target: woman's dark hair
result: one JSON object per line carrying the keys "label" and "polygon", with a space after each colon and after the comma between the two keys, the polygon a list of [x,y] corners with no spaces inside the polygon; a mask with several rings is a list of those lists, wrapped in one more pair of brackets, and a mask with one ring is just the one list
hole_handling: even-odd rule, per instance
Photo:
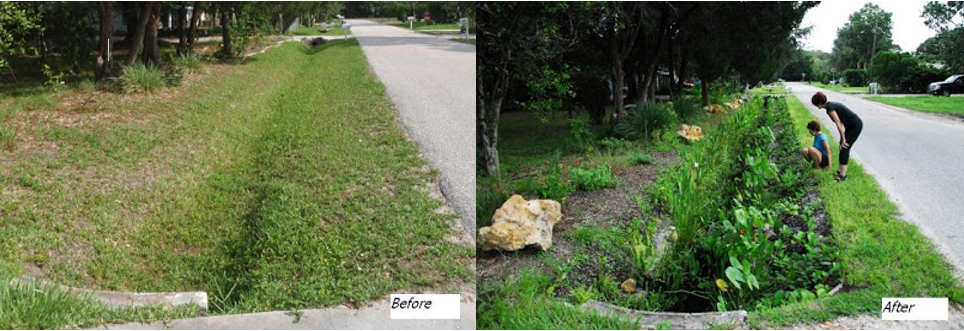
{"label": "woman's dark hair", "polygon": [[820,124],[816,121],[810,121],[807,125],[808,130],[813,131],[820,131],[821,128]]}
{"label": "woman's dark hair", "polygon": [[811,100],[813,104],[813,105],[817,106],[825,104],[827,102],[827,98],[825,94],[821,92],[816,92],[813,96]]}

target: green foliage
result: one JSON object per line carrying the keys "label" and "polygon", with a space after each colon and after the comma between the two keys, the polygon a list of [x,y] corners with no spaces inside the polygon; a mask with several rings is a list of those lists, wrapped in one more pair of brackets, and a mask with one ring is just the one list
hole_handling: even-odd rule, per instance
{"label": "green foliage", "polygon": [[844,78],[844,84],[847,86],[859,87],[868,85],[868,81],[867,72],[861,69],[847,69],[839,74]]}
{"label": "green foliage", "polygon": [[547,199],[556,200],[564,203],[565,197],[576,190],[576,186],[571,184],[566,175],[569,168],[560,163],[561,152],[557,150],[549,161],[548,167],[548,172],[544,178],[542,187],[540,190],[540,197]]}
{"label": "green foliage", "polygon": [[702,108],[695,99],[686,98],[682,98],[672,102],[672,110],[676,113],[676,117],[682,122],[687,123],[692,120],[702,112]]}
{"label": "green foliage", "polygon": [[569,136],[567,137],[569,144],[578,150],[591,150],[596,140],[596,136],[590,125],[586,121],[579,119],[572,119],[568,121],[569,125]]}
{"label": "green foliage", "polygon": [[672,104],[647,103],[639,105],[624,118],[617,123],[615,128],[616,132],[627,139],[638,140],[647,140],[664,132],[675,125],[677,120],[676,115],[672,109]]}
{"label": "green foliage", "polygon": [[158,67],[152,64],[146,65],[140,62],[134,64],[123,68],[123,73],[119,80],[121,87],[125,93],[139,93],[143,92],[152,93],[164,87],[167,83],[165,73]]}
{"label": "green foliage", "polygon": [[569,172],[569,176],[572,180],[573,186],[574,186],[581,190],[592,191],[608,187],[614,187],[620,184],[621,180],[612,176],[610,165],[603,165],[592,169],[572,168]]}
{"label": "green foliage", "polygon": [[[615,317],[580,311],[576,307],[554,300],[554,296],[546,291],[558,277],[548,274],[539,273],[530,269],[524,269],[518,275],[495,287],[480,286],[480,296],[488,299],[478,301],[478,329],[545,329],[549,328],[566,329],[633,329],[634,325],[630,322]],[[597,296],[589,293],[594,290],[590,288],[583,291],[579,298],[584,299]],[[616,285],[608,288],[617,288]]]}
{"label": "green foliage", "polygon": [[[799,161],[795,131],[775,128],[792,128],[783,100],[770,100],[770,110],[761,110],[762,100],[756,99],[732,113],[713,131],[716,133],[680,152],[681,164],[661,175],[657,183],[657,200],[670,211],[675,227],[675,247],[659,267],[672,290],[683,289],[697,293],[703,298],[715,298],[716,309],[733,309],[765,306],[771,292],[782,289],[812,289],[821,284],[835,283],[839,277],[836,249],[828,239],[817,236],[813,224],[813,207],[808,205],[802,213],[796,199],[810,184],[803,178],[810,172]],[[781,218],[800,217],[810,220],[811,228],[795,230],[781,224]]]}
{"label": "green foliage", "polygon": [[876,55],[874,66],[874,74],[877,79],[888,92],[895,93],[926,93],[929,83],[939,81],[945,78],[949,75],[925,63],[923,63],[916,57],[908,53],[894,52],[881,52]]}
{"label": "green foliage", "polygon": [[172,59],[173,64],[177,67],[183,69],[185,73],[192,74],[198,73],[202,72],[203,68],[202,61],[200,57],[197,53],[193,52],[174,56]]}
{"label": "green foliage", "polygon": [[637,152],[634,152],[629,155],[629,159],[631,163],[636,164],[652,164],[654,161],[654,157],[649,154]]}
{"label": "green foliage", "polygon": [[65,73],[61,72],[55,72],[49,65],[45,64],[43,66],[43,70],[44,76],[48,79],[45,83],[46,86],[56,91],[63,89],[65,83],[63,79],[64,79]]}
{"label": "green foliage", "polygon": [[[880,51],[897,49],[892,38],[892,13],[883,10],[878,4],[867,3],[859,10],[851,14],[847,23],[837,31],[837,37],[834,42],[833,53],[834,67],[839,70],[858,67],[869,64],[876,53]],[[847,81],[852,86],[866,86],[866,84],[857,84],[853,81]],[[876,29],[877,33],[871,33]]]}
{"label": "green foliage", "polygon": [[7,57],[13,54],[15,50],[23,48],[26,42],[25,36],[31,33],[42,31],[43,27],[40,23],[41,18],[40,14],[30,7],[30,4],[23,2],[2,1],[0,4],[0,68],[9,67]]}
{"label": "green foliage", "polygon": [[599,145],[613,152],[617,151],[631,148],[633,145],[633,143],[624,139],[613,137],[606,137],[599,141]]}
{"label": "green foliage", "polygon": [[86,296],[77,296],[49,286],[43,286],[37,283],[11,285],[4,282],[0,287],[0,302],[4,303],[0,311],[0,329],[61,329],[75,327],[94,327],[109,323],[115,323],[123,321],[150,321],[195,317],[201,313],[196,305],[167,308],[153,306],[112,309]]}

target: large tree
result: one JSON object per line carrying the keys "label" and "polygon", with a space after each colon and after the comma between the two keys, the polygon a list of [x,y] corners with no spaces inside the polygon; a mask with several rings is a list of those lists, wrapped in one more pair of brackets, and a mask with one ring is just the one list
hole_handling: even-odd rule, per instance
{"label": "large tree", "polygon": [[[572,14],[587,11],[594,5],[587,3],[494,2],[479,2],[477,6],[478,20],[477,28],[479,47],[477,58],[477,166],[488,175],[500,177],[500,170],[498,152],[498,123],[503,103],[509,90],[510,79],[515,76],[528,76],[542,64],[551,61],[579,43],[579,35],[589,32],[589,28],[583,28],[585,21],[578,19],[586,17]],[[558,24],[561,20],[566,24]]]}
{"label": "large tree", "polygon": [[[133,36],[128,44],[130,45],[130,50],[125,61],[125,66],[133,65],[144,46],[145,35],[147,32],[148,28],[147,24],[151,17],[154,7],[159,2],[140,2],[135,7],[137,8],[138,18],[133,28],[134,29]],[[131,26],[128,26],[128,30],[132,28]]]}
{"label": "large tree", "polygon": [[113,34],[113,5],[111,1],[98,1],[99,35],[99,40],[98,55],[95,64],[95,79],[99,81],[105,79],[111,72],[113,65],[113,60],[110,54],[110,39]]}
{"label": "large tree", "polygon": [[839,70],[854,68],[860,68],[865,69],[871,67],[873,59],[877,52],[895,50],[900,49],[893,43],[892,34],[892,13],[886,11],[874,3],[867,3],[859,10],[851,14],[847,23],[837,31],[837,37],[834,43],[833,53],[834,67]]}
{"label": "large tree", "polygon": [[925,5],[922,16],[929,27],[938,32],[937,36],[930,38],[919,46],[918,51],[932,55],[937,58],[951,69],[957,72],[964,71],[964,56],[961,56],[961,51],[964,47],[964,2],[960,1],[937,2],[933,1]]}

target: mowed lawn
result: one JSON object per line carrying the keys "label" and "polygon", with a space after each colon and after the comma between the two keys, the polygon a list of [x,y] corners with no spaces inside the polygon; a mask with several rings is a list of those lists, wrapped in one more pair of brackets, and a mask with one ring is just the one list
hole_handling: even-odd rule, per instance
{"label": "mowed lawn", "polygon": [[321,32],[322,26],[301,26],[290,33],[297,36],[313,36],[317,35],[332,36],[341,36],[346,34],[350,35],[352,31],[343,31],[340,25],[336,23],[331,25],[331,27],[327,28],[327,32]]}
{"label": "mowed lawn", "polygon": [[894,97],[866,97],[866,99],[894,106],[913,110],[936,113],[947,113],[960,115],[964,115],[964,98],[956,97],[939,97],[926,95],[920,96]]}
{"label": "mowed lawn", "polygon": [[435,213],[441,203],[431,198],[425,185],[434,178],[398,123],[382,84],[368,70],[366,59],[355,40],[329,42],[314,50],[300,43],[287,43],[236,65],[207,65],[206,74],[186,79],[185,85],[150,95],[125,95],[97,92],[75,92],[47,96],[40,92],[0,98],[0,128],[9,135],[0,151],[0,276],[5,279],[27,274],[72,286],[125,291],[208,291],[212,313],[261,311],[344,304],[360,304],[398,290],[475,279],[468,266],[474,258],[474,248],[449,243],[454,215]]}

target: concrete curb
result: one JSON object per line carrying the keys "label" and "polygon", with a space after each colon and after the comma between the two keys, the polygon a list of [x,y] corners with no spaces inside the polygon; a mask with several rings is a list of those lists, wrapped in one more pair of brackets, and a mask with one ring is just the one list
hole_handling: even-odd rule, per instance
{"label": "concrete curb", "polygon": [[659,325],[667,322],[671,323],[670,329],[700,330],[719,325],[729,325],[738,328],[746,328],[746,322],[747,312],[743,310],[722,312],[690,313],[653,312],[634,310],[597,301],[591,300],[578,307],[583,312],[593,312],[602,315],[612,315],[624,319],[637,322],[642,329],[655,329]]}
{"label": "concrete curb", "polygon": [[273,329],[301,329],[312,330],[341,329],[345,330],[362,329],[426,329],[471,330],[476,329],[476,303],[474,294],[463,292],[460,304],[460,319],[438,320],[391,320],[389,300],[384,299],[362,308],[358,309],[341,306],[319,309],[307,309],[295,311],[279,311],[192,318],[150,323],[136,323],[103,325],[95,329],[120,330],[192,329],[239,329],[250,330]]}
{"label": "concrete curb", "polygon": [[150,305],[159,305],[163,307],[172,307],[193,304],[198,305],[202,311],[208,310],[208,297],[206,292],[162,292],[158,293],[142,292],[130,292],[100,291],[81,288],[77,288],[54,284],[44,280],[36,279],[26,276],[22,276],[21,278],[12,280],[8,283],[13,286],[32,286],[37,285],[44,289],[58,289],[63,292],[81,296],[89,296],[90,298],[103,303],[113,308],[117,308],[138,307]]}

